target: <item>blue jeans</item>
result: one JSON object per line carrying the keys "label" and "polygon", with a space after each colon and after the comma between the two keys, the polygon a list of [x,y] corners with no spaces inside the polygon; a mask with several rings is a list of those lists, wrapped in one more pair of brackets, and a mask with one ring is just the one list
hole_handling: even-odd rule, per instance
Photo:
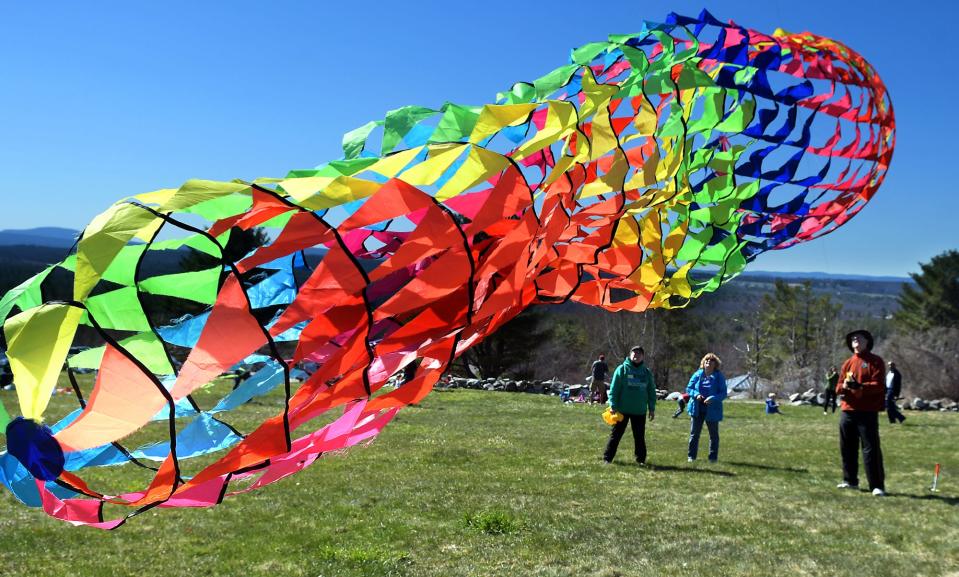
{"label": "blue jeans", "polygon": [[691,425],[688,449],[688,457],[695,460],[697,457],[700,437],[704,421],[708,430],[709,438],[709,450],[708,459],[715,462],[718,458],[719,442],[719,421],[705,421],[705,415],[701,415],[691,418]]}

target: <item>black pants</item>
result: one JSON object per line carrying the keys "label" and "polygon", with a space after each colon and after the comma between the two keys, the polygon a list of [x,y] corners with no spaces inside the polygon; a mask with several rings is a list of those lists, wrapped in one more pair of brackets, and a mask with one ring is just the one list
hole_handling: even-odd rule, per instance
{"label": "black pants", "polygon": [[863,458],[863,462],[870,490],[877,489],[885,490],[884,481],[884,472],[879,433],[878,412],[860,411],[842,411],[839,421],[840,447],[843,470],[843,480],[852,485],[859,485],[858,466],[860,443]]}
{"label": "black pants", "polygon": [[824,414],[831,405],[832,412],[835,413],[837,406],[837,396],[834,388],[828,388],[824,393],[825,397],[823,406]]}
{"label": "black pants", "polygon": [[605,461],[610,462],[614,459],[621,439],[626,431],[627,423],[632,422],[632,430],[635,447],[635,455],[637,462],[644,463],[646,459],[645,428],[646,414],[633,415],[623,413],[624,418],[620,422],[613,426],[603,457]]}
{"label": "black pants", "polygon": [[676,418],[685,411],[687,403],[686,399],[680,398],[677,402],[678,406],[676,412],[672,416],[672,418]]}
{"label": "black pants", "polygon": [[893,423],[897,422],[902,423],[906,418],[900,411],[896,403],[896,399],[891,392],[886,397],[886,409],[889,422]]}

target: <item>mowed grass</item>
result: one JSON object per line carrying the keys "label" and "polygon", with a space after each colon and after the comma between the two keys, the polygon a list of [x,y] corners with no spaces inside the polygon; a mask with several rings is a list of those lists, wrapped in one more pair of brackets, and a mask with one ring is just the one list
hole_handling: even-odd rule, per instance
{"label": "mowed grass", "polygon": [[[766,576],[773,575],[946,575],[959,570],[959,415],[909,412],[906,426],[881,425],[889,498],[834,489],[840,478],[836,415],[825,416],[812,407],[787,408],[785,417],[763,415],[760,403],[728,402],[719,464],[686,463],[687,418],[671,419],[674,403],[661,403],[657,420],[647,427],[650,467],[633,463],[631,436],[627,432],[614,465],[602,466],[600,457],[609,428],[601,422],[599,406],[562,405],[555,397],[469,391],[435,391],[419,406],[404,409],[372,444],[325,457],[307,470],[257,492],[235,497],[212,509],[150,510],[113,532],[72,527],[19,504],[7,491],[0,491],[0,576],[251,575],[288,576],[655,575]],[[122,466],[98,473],[98,483],[142,484],[137,467]],[[239,417],[247,427],[275,411],[273,406],[250,403]],[[939,493],[928,491],[936,461],[944,467]],[[12,393],[2,393],[6,407],[16,406]]]}

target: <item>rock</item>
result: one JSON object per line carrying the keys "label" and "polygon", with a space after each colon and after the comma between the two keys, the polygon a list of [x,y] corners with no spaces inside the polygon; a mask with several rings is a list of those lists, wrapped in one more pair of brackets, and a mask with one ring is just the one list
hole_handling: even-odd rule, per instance
{"label": "rock", "polygon": [[939,400],[932,400],[928,402],[928,409],[933,410],[939,410],[941,407],[941,401]]}
{"label": "rock", "polygon": [[819,393],[814,388],[810,388],[801,395],[801,399],[811,405],[820,405],[823,403],[819,399]]}
{"label": "rock", "polygon": [[668,394],[665,398],[665,400],[676,401],[677,401],[682,397],[682,393],[681,393],[677,391],[676,392],[672,392]]}
{"label": "rock", "polygon": [[947,410],[954,410],[959,403],[951,399],[947,398],[944,398],[939,400],[941,408]]}
{"label": "rock", "polygon": [[917,397],[913,399],[912,404],[913,409],[918,410],[925,410],[929,408],[929,404],[921,398]]}
{"label": "rock", "polygon": [[796,401],[800,401],[801,399],[801,394],[799,393],[794,393],[788,396],[791,403],[795,404]]}

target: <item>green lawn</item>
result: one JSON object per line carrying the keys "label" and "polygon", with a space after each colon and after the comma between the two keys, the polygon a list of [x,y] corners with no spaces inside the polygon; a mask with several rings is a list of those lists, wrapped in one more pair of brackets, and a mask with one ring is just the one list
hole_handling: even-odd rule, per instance
{"label": "green lawn", "polygon": [[[37,577],[49,575],[268,575],[273,576],[458,575],[711,575],[837,575],[862,576],[945,575],[959,570],[959,415],[909,412],[906,426],[881,426],[890,498],[835,490],[840,474],[835,415],[824,416],[812,407],[786,408],[786,417],[766,417],[760,404],[728,402],[719,465],[685,463],[688,418],[669,419],[675,404],[666,402],[648,429],[650,467],[635,466],[628,432],[613,466],[602,466],[600,456],[608,432],[597,407],[561,405],[555,397],[467,391],[435,392],[419,406],[405,409],[372,445],[329,456],[304,472],[260,491],[230,499],[216,509],[151,510],[113,532],[71,527],[20,505],[9,493],[0,490],[0,575]],[[116,483],[134,480],[135,466],[102,471],[97,478]],[[274,408],[250,403],[239,417],[251,425]],[[928,492],[935,462],[944,466],[939,493]],[[16,405],[12,393],[2,393],[7,408]]]}

